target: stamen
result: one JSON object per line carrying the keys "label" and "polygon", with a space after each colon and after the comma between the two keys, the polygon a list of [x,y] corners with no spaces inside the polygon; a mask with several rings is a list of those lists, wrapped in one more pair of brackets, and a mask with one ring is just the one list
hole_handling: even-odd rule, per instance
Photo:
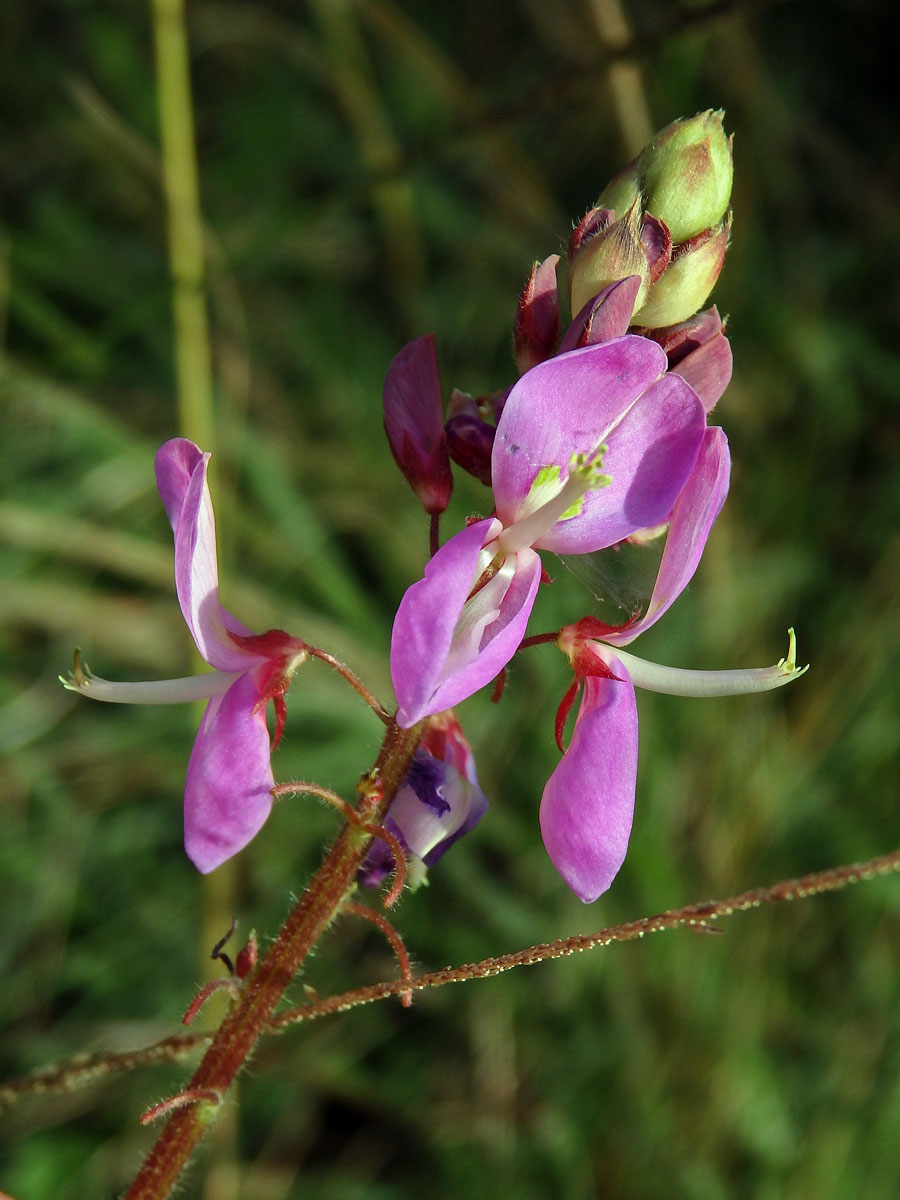
{"label": "stamen", "polygon": [[60,681],[66,689],[102,702],[132,704],[164,704],[196,701],[224,694],[243,673],[215,671],[179,679],[135,682],[113,682],[94,675],[86,664],[82,664],[79,651],[76,650],[73,670],[68,677],[59,676]]}
{"label": "stamen", "polygon": [[804,674],[808,669],[808,665],[796,668],[796,642],[794,630],[789,629],[789,655],[772,667],[715,671],[688,670],[669,667],[640,659],[615,647],[609,652],[620,660],[636,686],[646,690],[687,697],[710,697],[745,694],[767,691],[783,686]]}
{"label": "stamen", "polygon": [[608,450],[607,444],[601,444],[589,455],[579,453],[573,454],[569,462],[567,478],[558,491],[534,510],[515,523],[505,528],[493,544],[499,552],[509,554],[534,545],[542,535],[560,520],[578,514],[580,501],[588,491],[597,490],[610,485],[613,477],[601,471],[604,453]]}

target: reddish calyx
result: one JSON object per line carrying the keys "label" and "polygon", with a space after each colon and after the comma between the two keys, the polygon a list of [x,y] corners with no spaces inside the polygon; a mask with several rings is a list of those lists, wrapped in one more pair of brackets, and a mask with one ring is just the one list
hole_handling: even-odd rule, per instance
{"label": "reddish calyx", "polygon": [[301,639],[295,638],[281,630],[270,630],[260,635],[240,635],[229,631],[229,637],[239,648],[264,660],[260,681],[259,700],[253,712],[257,712],[271,700],[274,706],[276,718],[275,728],[272,738],[272,750],[276,748],[282,736],[286,719],[285,695],[290,685],[294,672],[308,656],[308,645]]}

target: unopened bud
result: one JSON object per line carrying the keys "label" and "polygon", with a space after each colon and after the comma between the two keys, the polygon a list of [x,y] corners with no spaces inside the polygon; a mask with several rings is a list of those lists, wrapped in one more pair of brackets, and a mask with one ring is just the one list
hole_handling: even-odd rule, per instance
{"label": "unopened bud", "polygon": [[637,306],[643,305],[650,283],[651,272],[648,252],[642,241],[639,225],[639,210],[637,200],[628,211],[600,232],[581,241],[572,258],[570,270],[571,310],[576,314],[608,285],[630,276],[640,276],[641,283],[636,302]]}
{"label": "unopened bud", "polygon": [[723,265],[731,227],[731,215],[723,223],[673,248],[671,262],[652,290],[646,301],[634,314],[634,324],[650,327],[668,326],[686,320],[700,308],[710,294]]}
{"label": "unopened bud", "polygon": [[556,272],[559,261],[559,255],[552,255],[542,263],[533,265],[530,277],[521,295],[514,324],[514,340],[516,362],[521,375],[554,354],[559,331],[559,301]]}
{"label": "unopened bud", "polygon": [[492,486],[491,463],[495,430],[493,426],[470,414],[459,414],[448,421],[446,427],[446,435],[449,454],[455,464],[487,486]]}
{"label": "unopened bud", "polygon": [[597,201],[597,207],[611,209],[618,217],[630,209],[635,202],[641,199],[641,185],[637,169],[638,163],[637,159],[621,170],[606,186]]}
{"label": "unopened bud", "polygon": [[685,242],[721,222],[729,205],[733,176],[732,141],[724,132],[722,111],[708,110],[689,119],[675,121],[655,136],[638,158],[637,171],[642,187],[644,209],[660,219],[668,226],[674,244]]}
{"label": "unopened bud", "polygon": [[393,359],[386,374],[383,389],[384,426],[395,461],[416,493],[427,513],[436,514],[446,510],[452,490],[452,477],[444,430],[440,385],[433,334],[409,342]]}

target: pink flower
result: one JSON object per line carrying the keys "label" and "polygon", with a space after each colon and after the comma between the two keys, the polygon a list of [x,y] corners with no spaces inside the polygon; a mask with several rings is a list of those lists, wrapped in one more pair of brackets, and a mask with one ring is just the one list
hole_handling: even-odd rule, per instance
{"label": "pink flower", "polygon": [[[187,439],[174,439],[162,445],[156,457],[157,486],[174,532],[176,593],[186,622],[201,656],[214,668],[213,672],[184,679],[117,684],[92,675],[78,663],[66,686],[93,699],[121,703],[164,703],[208,699],[188,766],[185,791],[185,849],[200,872],[208,873],[243,848],[258,832],[271,812],[273,779],[269,758],[284,726],[284,695],[294,671],[306,658],[305,643],[275,629],[257,637],[235,619],[219,602],[215,523],[207,479],[209,456]],[[274,701],[277,728],[271,742],[266,722],[267,701]]]}
{"label": "pink flower", "polygon": [[728,491],[730,463],[727,441],[721,428],[707,429],[695,469],[675,506],[655,586],[645,615],[619,628],[606,626],[589,617],[563,629],[557,643],[568,654],[577,678],[561,704],[557,719],[557,737],[562,750],[562,728],[580,684],[584,689],[570,744],[543,791],[540,813],[541,830],[548,854],[565,881],[584,902],[591,902],[609,888],[625,857],[633,818],[638,749],[638,725],[634,686],[676,695],[709,697],[764,691],[779,687],[802,674],[806,668],[797,669],[793,630],[787,659],[770,668],[721,671],[697,671],[668,668],[635,657],[621,649],[657,621],[689,583],[699,563],[709,533]]}
{"label": "pink flower", "polygon": [[455,534],[430,560],[423,579],[408,589],[400,604],[392,633],[391,670],[398,703],[398,723],[405,727],[462,701],[488,682],[507,664],[523,638],[541,576],[540,548],[566,554],[589,553],[611,545],[640,530],[667,520],[693,469],[706,426],[703,407],[693,390],[678,375],[667,375],[665,353],[656,343],[636,336],[625,336],[549,358],[523,375],[510,392],[497,427],[491,466],[496,515]]}

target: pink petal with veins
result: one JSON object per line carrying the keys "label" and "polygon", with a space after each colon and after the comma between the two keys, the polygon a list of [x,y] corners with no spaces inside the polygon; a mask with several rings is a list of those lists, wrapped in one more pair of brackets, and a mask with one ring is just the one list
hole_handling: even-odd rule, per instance
{"label": "pink petal with veins", "polygon": [[542,572],[539,555],[527,549],[508,556],[501,569],[470,598],[484,544],[500,533],[500,523],[490,518],[473,524],[452,537],[427,564],[424,578],[406,590],[395,617],[391,646],[391,673],[399,708],[396,721],[406,729],[425,717],[455,706],[492,680],[509,661],[523,637]]}
{"label": "pink petal with veins", "polygon": [[174,531],[176,590],[184,618],[203,658],[214,667],[226,671],[245,670],[262,660],[237,648],[228,637],[228,631],[247,636],[251,632],[222,607],[219,598],[215,521],[207,479],[209,456],[185,439],[173,439],[162,446],[155,457],[158,488]]}
{"label": "pink petal with veins", "polygon": [[260,706],[260,684],[257,671],[244,673],[222,697],[214,698],[207,707],[196,738],[188,767],[185,794],[185,846],[188,856],[201,872],[208,873],[246,846],[261,828],[270,813],[273,801],[270,791],[274,783],[270,762],[270,740],[266,722],[265,705]]}
{"label": "pink petal with veins", "polygon": [[544,789],[540,811],[541,830],[547,852],[565,882],[582,901],[589,904],[609,888],[625,859],[632,825],[638,757],[638,720],[633,684],[621,663],[610,655],[610,665],[620,680],[591,676],[584,680],[584,692],[570,745]]}
{"label": "pink petal with veins", "polygon": [[585,493],[577,514],[558,521],[532,544],[560,553],[588,553],[616,543],[639,529],[665,521],[693,468],[706,422],[701,403],[689,386],[676,375],[663,375],[666,357],[659,346],[646,338],[627,336],[556,357],[534,368],[516,384],[507,401],[497,430],[492,459],[492,477],[498,517],[508,526],[527,513],[529,492],[540,470],[557,465],[564,480],[574,452],[592,456],[603,442],[607,447],[602,470],[612,478],[610,485]]}
{"label": "pink petal with veins", "polygon": [[612,645],[626,645],[655,623],[687,586],[698,566],[711,529],[723,506],[728,492],[730,476],[730,455],[726,436],[721,428],[713,427],[706,430],[695,468],[674,509],[657,577],[646,614],[626,627],[622,633],[604,635],[604,641]]}

